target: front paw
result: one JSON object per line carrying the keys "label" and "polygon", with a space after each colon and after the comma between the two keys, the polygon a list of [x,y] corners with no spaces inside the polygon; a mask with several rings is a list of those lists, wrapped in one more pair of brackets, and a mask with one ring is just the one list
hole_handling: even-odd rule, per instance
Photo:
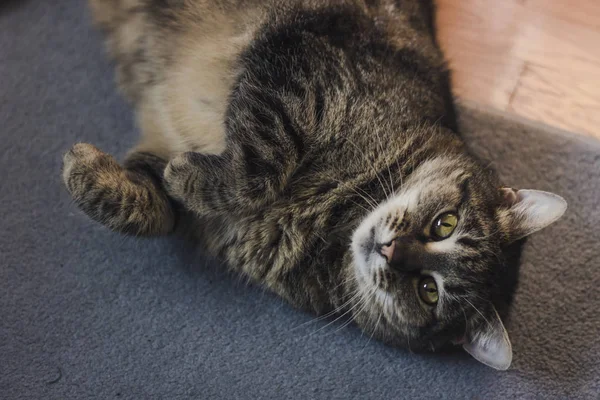
{"label": "front paw", "polygon": [[115,159],[92,145],[83,143],[74,145],[63,157],[62,179],[75,204],[93,219],[100,220],[104,218],[101,212],[106,199],[110,199],[112,193],[116,191],[122,173],[122,169]]}
{"label": "front paw", "polygon": [[151,235],[164,234],[170,232],[174,223],[174,218],[170,205],[164,192],[154,184],[152,179],[136,171],[125,170],[113,157],[88,144],[76,144],[64,155],[62,175],[65,185],[76,205],[91,218],[113,230],[124,233],[138,235]]}
{"label": "front paw", "polygon": [[67,189],[76,201],[83,195],[102,173],[106,174],[119,173],[121,168],[113,157],[103,152],[91,144],[80,143],[74,145],[63,157],[62,179]]}
{"label": "front paw", "polygon": [[194,193],[195,180],[197,179],[198,169],[194,165],[192,158],[194,153],[184,153],[172,159],[167,165],[164,172],[165,187],[169,195],[173,198],[185,203]]}
{"label": "front paw", "polygon": [[228,196],[224,193],[223,176],[226,169],[223,158],[217,155],[211,155],[189,152],[177,156],[168,163],[164,173],[164,184],[169,195],[182,203],[184,207],[200,215],[204,215],[222,209],[223,205],[221,199]]}

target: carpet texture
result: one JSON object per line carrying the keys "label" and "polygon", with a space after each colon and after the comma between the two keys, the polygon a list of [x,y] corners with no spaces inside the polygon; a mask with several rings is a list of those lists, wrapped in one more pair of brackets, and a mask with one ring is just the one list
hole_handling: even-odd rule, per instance
{"label": "carpet texture", "polygon": [[580,137],[468,107],[462,109],[461,125],[474,149],[492,162],[510,185],[555,191],[566,198],[570,207],[561,221],[532,237],[525,245],[521,267],[521,278],[507,326],[514,348],[514,363],[508,372],[493,371],[463,354],[415,355],[370,341],[355,328],[339,329],[340,323],[312,322],[312,316],[293,310],[276,297],[252,287],[246,287],[173,239],[137,240],[116,235],[91,222],[75,209],[60,181],[61,154],[76,141],[86,141],[120,157],[134,143],[136,134],[131,111],[115,91],[111,68],[105,58],[99,34],[90,28],[85,2],[80,0],[0,2],[0,399],[351,399],[466,398],[493,399],[521,398],[590,399],[600,397],[600,234],[600,143]]}

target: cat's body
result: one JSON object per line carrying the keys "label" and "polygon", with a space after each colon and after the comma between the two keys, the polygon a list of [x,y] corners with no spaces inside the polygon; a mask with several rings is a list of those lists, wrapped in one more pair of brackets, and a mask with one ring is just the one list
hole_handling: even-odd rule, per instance
{"label": "cat's body", "polygon": [[[555,221],[563,204],[550,195],[540,198],[557,211],[528,224],[528,209],[513,215],[514,205],[525,204],[526,192],[501,191],[497,178],[469,155],[457,132],[448,74],[435,38],[431,1],[410,0],[248,1],[241,0],[90,0],[95,19],[107,34],[109,52],[116,61],[119,86],[135,107],[143,139],[121,167],[113,158],[88,145],[76,145],[65,157],[64,180],[78,205],[89,215],[117,231],[142,235],[169,234],[176,224],[178,203],[194,213],[194,227],[207,251],[256,282],[267,286],[296,306],[321,314],[333,310],[348,312],[365,331],[391,344],[433,349],[451,340],[474,344],[468,351],[490,365],[504,369],[510,345],[492,304],[494,274],[502,270],[502,245]],[[430,241],[432,219],[450,208],[461,217],[453,239]],[[440,304],[434,308],[420,303],[413,290],[423,272],[434,277],[440,290]],[[504,358],[495,363],[480,349],[482,338],[498,342]],[[460,297],[474,307],[460,306]],[[478,326],[491,319],[490,329]],[[481,309],[489,318],[480,319]]]}

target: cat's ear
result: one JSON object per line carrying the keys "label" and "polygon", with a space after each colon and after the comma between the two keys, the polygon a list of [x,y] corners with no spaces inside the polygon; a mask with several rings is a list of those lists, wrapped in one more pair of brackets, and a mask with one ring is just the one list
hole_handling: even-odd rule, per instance
{"label": "cat's ear", "polygon": [[483,322],[480,327],[467,334],[466,342],[463,345],[464,350],[477,360],[486,365],[498,370],[507,370],[511,364],[512,358],[512,347],[506,330],[495,308],[493,308],[493,312],[487,320]]}
{"label": "cat's ear", "polygon": [[507,236],[510,243],[531,234],[549,225],[559,219],[565,212],[567,208],[567,203],[562,197],[549,192],[534,190],[517,190],[509,188],[501,188],[500,190],[503,198],[502,203],[498,211],[498,218],[500,224]]}

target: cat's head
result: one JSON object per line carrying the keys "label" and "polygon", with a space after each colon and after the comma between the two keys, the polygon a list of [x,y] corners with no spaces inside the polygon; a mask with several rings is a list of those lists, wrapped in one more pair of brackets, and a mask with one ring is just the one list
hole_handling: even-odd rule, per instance
{"label": "cat's head", "polygon": [[485,171],[467,157],[439,157],[422,163],[388,199],[371,212],[359,225],[352,237],[352,301],[354,319],[365,332],[386,342],[416,350],[434,350],[448,343],[460,344],[476,359],[496,369],[508,369],[512,359],[511,345],[505,328],[492,302],[492,296],[498,273],[503,267],[502,252],[507,245],[552,223],[562,216],[566,209],[566,201],[555,194],[539,191],[502,188],[494,175]]}

